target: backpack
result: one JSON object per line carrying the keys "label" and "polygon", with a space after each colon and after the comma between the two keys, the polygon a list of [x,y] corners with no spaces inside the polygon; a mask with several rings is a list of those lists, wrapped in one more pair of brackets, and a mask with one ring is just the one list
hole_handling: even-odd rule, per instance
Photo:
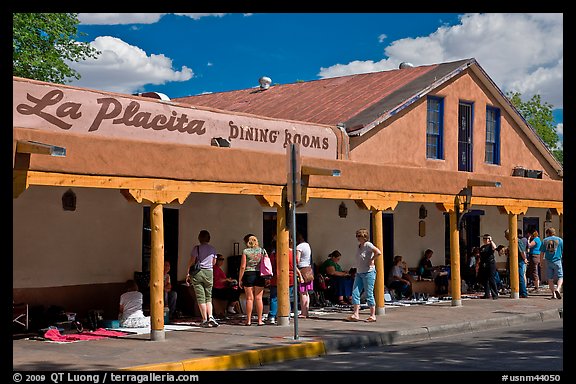
{"label": "backpack", "polygon": [[546,245],[546,252],[551,254],[555,254],[558,245],[558,241],[554,239],[549,239],[551,240],[547,240]]}

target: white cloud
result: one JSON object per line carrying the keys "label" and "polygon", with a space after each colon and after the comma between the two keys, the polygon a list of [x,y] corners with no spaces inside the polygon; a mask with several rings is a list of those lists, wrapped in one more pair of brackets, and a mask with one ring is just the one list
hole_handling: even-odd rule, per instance
{"label": "white cloud", "polygon": [[559,149],[563,149],[563,123],[559,123],[556,127],[556,131],[558,135],[559,139],[557,143],[558,150]]}
{"label": "white cloud", "polygon": [[173,13],[176,15],[189,17],[195,20],[197,20],[203,17],[207,17],[211,16],[216,17],[222,17],[227,14],[225,13]]}
{"label": "white cloud", "polygon": [[150,24],[158,22],[165,13],[79,13],[78,18],[81,24],[102,25],[131,24]]}
{"label": "white cloud", "polygon": [[384,41],[387,37],[387,35],[385,34],[381,34],[378,37],[379,44],[380,43],[384,42]]}
{"label": "white cloud", "polygon": [[[81,24],[92,25],[107,25],[130,24],[150,24],[158,22],[166,13],[79,13],[78,17]],[[216,17],[223,17],[227,13],[174,13],[174,15],[183,16],[197,20],[203,17],[213,16]]]}
{"label": "white cloud", "polygon": [[318,75],[323,78],[394,69],[398,68],[399,63],[407,61],[417,66],[458,60],[468,58],[475,58],[502,91],[519,91],[524,99],[529,99],[535,94],[541,94],[542,100],[558,108],[563,108],[563,14],[513,14],[489,13],[487,14],[468,14],[461,16],[459,24],[454,26],[442,26],[428,36],[401,39],[391,42],[384,50],[385,58],[379,61],[355,61],[345,64],[336,64],[326,68],[322,67]]}
{"label": "white cloud", "polygon": [[97,59],[90,59],[80,62],[72,62],[68,64],[82,75],[81,79],[73,81],[71,85],[120,93],[133,93],[141,89],[146,84],[161,85],[171,81],[186,81],[192,78],[194,74],[190,68],[183,66],[180,71],[173,69],[171,59],[162,54],[147,54],[144,50],[128,44],[120,39],[109,36],[100,36],[90,43],[93,47],[102,52]]}

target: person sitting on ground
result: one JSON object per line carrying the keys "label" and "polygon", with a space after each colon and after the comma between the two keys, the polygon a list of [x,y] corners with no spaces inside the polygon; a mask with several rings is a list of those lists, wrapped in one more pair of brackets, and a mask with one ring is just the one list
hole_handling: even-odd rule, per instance
{"label": "person sitting on ground", "polygon": [[234,308],[238,303],[240,294],[240,290],[238,288],[238,280],[227,277],[222,268],[225,260],[224,256],[221,254],[217,254],[216,263],[213,268],[213,277],[214,281],[212,291],[212,298],[226,301],[227,312],[231,314],[236,314],[236,310]]}
{"label": "person sitting on ground", "polygon": [[176,311],[177,297],[177,292],[172,289],[171,278],[169,273],[171,268],[170,261],[165,260],[164,265],[164,305],[169,308],[169,319],[173,319]]}
{"label": "person sitting on ground", "polygon": [[328,255],[329,258],[319,267],[319,273],[329,277],[329,279],[333,281],[334,292],[337,297],[338,304],[344,305],[351,304],[352,288],[354,280],[353,276],[348,272],[343,271],[341,266],[339,264],[342,254],[337,250],[335,250]]}
{"label": "person sitting on ground", "polygon": [[142,293],[138,291],[138,286],[134,280],[127,280],[125,284],[125,292],[120,296],[119,313],[119,317],[120,327],[127,328],[141,328],[150,327],[150,316],[144,316],[142,309],[143,301],[143,297]]}
{"label": "person sitting on ground", "polygon": [[435,283],[436,288],[436,292],[441,295],[448,293],[448,273],[441,271],[436,271],[432,264],[431,259],[433,255],[433,250],[427,248],[422,258],[419,263],[418,272],[419,278],[433,279]]}
{"label": "person sitting on ground", "polygon": [[409,299],[412,295],[412,288],[410,280],[408,275],[404,273],[403,260],[402,256],[396,255],[393,260],[394,265],[390,271],[390,274],[388,288],[391,290],[395,290],[397,299]]}

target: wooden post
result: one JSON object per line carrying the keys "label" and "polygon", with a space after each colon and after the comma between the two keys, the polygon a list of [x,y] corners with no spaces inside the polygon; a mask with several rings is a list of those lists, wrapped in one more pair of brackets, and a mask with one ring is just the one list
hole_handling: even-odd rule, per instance
{"label": "wooden post", "polygon": [[460,264],[460,255],[459,232],[457,222],[457,218],[455,210],[451,210],[449,213],[450,217],[450,240],[451,258],[450,262],[451,270],[451,288],[452,306],[462,306],[461,293]]}
{"label": "wooden post", "polygon": [[159,203],[152,203],[150,211],[151,231],[151,246],[150,275],[150,303],[151,340],[156,341],[165,341],[164,320],[164,306],[163,277],[164,255],[164,237],[163,214],[163,205]]}
{"label": "wooden post", "polygon": [[[277,324],[280,326],[289,326],[290,312],[289,285],[289,232],[287,225],[286,211],[285,206],[277,206],[277,222],[276,231],[277,235],[276,250],[277,276],[278,307],[277,320]],[[287,204],[287,200],[283,198],[283,204]]]}
{"label": "wooden post", "polygon": [[514,299],[519,299],[519,280],[518,257],[518,236],[517,231],[518,227],[517,220],[517,215],[513,213],[509,213],[508,216],[509,242],[509,262],[510,284],[511,290],[510,297]]}
{"label": "wooden post", "polygon": [[383,212],[380,210],[371,211],[373,227],[372,230],[374,244],[378,249],[382,251],[382,255],[375,259],[376,273],[376,278],[374,290],[374,294],[376,303],[376,315],[385,315],[385,300],[384,296],[385,292],[384,259],[383,250]]}

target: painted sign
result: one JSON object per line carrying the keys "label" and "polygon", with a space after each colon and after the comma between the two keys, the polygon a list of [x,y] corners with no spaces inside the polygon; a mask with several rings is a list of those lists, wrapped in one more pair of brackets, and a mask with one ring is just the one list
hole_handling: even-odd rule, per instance
{"label": "painted sign", "polygon": [[292,143],[300,144],[302,156],[306,156],[333,159],[337,159],[337,138],[332,128],[312,124],[197,109],[193,107],[184,107],[171,102],[152,99],[148,100],[140,98],[85,89],[60,86],[56,84],[14,79],[13,94],[13,126],[18,127],[140,140],[196,145],[211,145],[213,138],[225,138],[231,143],[231,147],[278,153],[286,153],[286,147]]}

